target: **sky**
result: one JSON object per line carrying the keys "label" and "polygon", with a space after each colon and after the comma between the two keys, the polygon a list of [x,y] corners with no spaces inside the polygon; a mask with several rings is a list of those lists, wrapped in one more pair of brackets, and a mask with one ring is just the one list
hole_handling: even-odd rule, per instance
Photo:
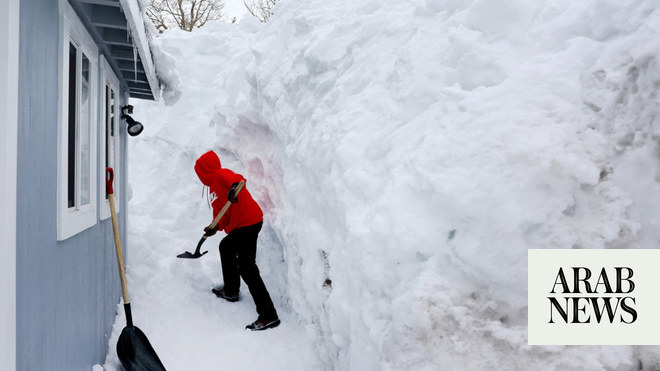
{"label": "sky", "polygon": [[247,13],[243,0],[224,0],[225,4],[225,12],[229,18],[236,17],[239,19]]}

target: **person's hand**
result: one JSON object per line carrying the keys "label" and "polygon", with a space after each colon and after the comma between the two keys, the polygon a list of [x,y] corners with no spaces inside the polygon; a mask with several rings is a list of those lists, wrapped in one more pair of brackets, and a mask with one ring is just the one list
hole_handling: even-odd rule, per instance
{"label": "person's hand", "polygon": [[215,235],[218,229],[218,228],[217,224],[215,227],[211,228],[208,226],[204,228],[205,236],[209,237]]}
{"label": "person's hand", "polygon": [[236,193],[236,189],[239,183],[233,183],[228,193],[228,201],[232,203],[237,203],[238,201],[238,199]]}

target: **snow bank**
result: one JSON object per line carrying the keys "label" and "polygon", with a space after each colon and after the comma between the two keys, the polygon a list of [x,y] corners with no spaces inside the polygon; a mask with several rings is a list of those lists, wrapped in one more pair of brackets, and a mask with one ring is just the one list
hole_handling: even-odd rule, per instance
{"label": "snow bank", "polygon": [[[168,217],[172,224],[172,239],[185,232],[174,226],[199,227],[207,218],[192,169],[195,157],[212,147],[226,165],[248,177],[248,187],[267,213],[258,263],[279,307],[297,317],[315,339],[316,352],[327,369],[375,370],[492,369],[527,370],[629,369],[659,365],[660,355],[654,349],[639,347],[528,347],[526,323],[527,250],[531,248],[656,248],[660,238],[658,134],[659,38],[660,12],[653,1],[552,1],[482,0],[332,1],[310,0],[302,2],[282,0],[268,25],[247,18],[237,25],[210,25],[195,33],[167,32],[158,46],[175,60],[181,79],[181,99],[169,107],[140,101],[135,110],[146,126],[144,137],[131,141],[132,162],[146,153],[154,174],[130,174],[136,198],[130,204],[136,219]],[[157,178],[163,170],[173,175],[168,197],[139,190],[163,187]]]}

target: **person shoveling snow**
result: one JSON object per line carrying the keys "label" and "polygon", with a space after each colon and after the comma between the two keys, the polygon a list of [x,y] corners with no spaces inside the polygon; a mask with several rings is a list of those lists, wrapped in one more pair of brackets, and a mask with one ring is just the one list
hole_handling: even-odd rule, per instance
{"label": "person shoveling snow", "polygon": [[[217,223],[204,228],[205,236],[212,236],[219,230],[224,230],[227,234],[221,241],[219,246],[224,285],[211,290],[217,296],[231,302],[239,301],[240,278],[246,283],[255,303],[258,316],[257,320],[245,327],[254,331],[277,327],[281,323],[255,261],[258,235],[263,225],[263,212],[246,188],[242,190],[238,187],[246,180],[243,176],[228,169],[222,169],[220,159],[214,151],[208,151],[197,160],[194,167],[196,173],[203,184],[209,187],[209,195],[215,219],[227,201],[231,203]],[[218,195],[227,195],[226,200]]]}

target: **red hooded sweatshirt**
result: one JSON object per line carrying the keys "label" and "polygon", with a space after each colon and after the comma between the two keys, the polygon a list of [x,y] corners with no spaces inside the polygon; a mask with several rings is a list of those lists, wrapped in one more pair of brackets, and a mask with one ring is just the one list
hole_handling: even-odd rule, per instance
{"label": "red hooded sweatshirt", "polygon": [[[246,178],[229,170],[221,168],[221,163],[217,155],[212,151],[208,151],[197,160],[194,167],[195,171],[202,183],[210,188],[209,192],[213,209],[213,220],[217,216],[228,200],[227,195],[233,183],[237,183]],[[218,230],[224,230],[227,234],[237,228],[249,226],[263,221],[263,212],[246,188],[245,186],[237,196],[238,202],[231,205],[218,223]]]}

